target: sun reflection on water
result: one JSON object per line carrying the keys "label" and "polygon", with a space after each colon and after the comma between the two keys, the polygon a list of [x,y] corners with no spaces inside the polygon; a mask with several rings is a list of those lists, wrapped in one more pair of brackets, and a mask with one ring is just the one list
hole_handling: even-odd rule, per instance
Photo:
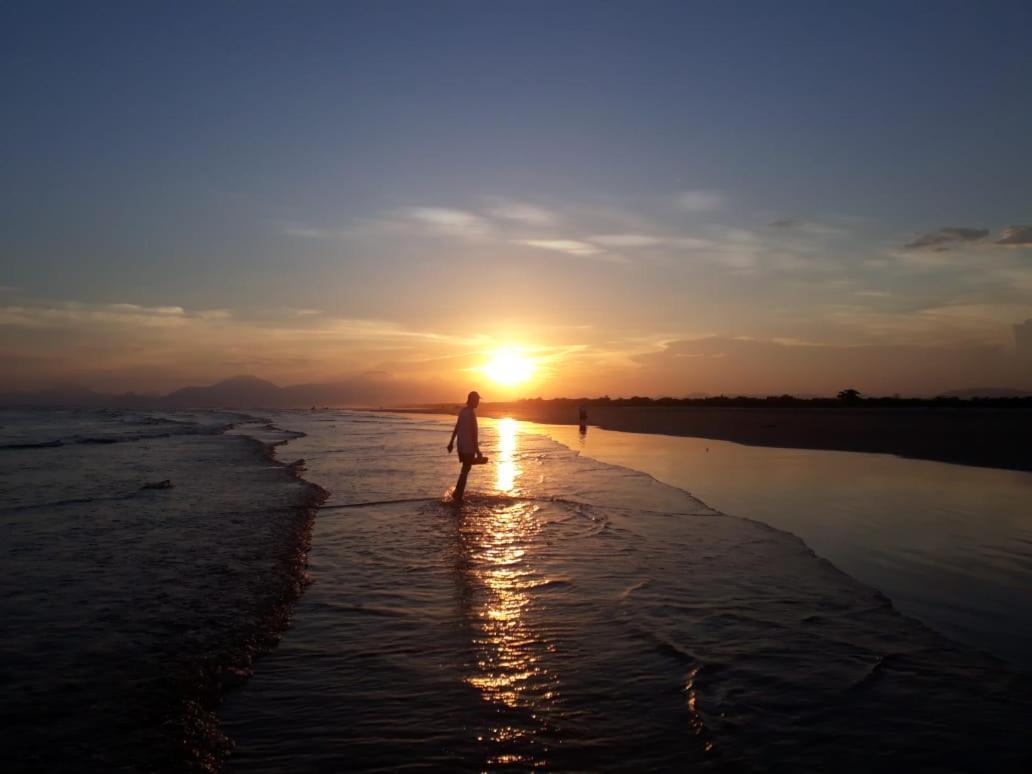
{"label": "sun reflection on water", "polygon": [[496,489],[501,492],[508,493],[513,491],[515,483],[521,472],[515,457],[518,443],[519,424],[515,419],[505,418],[497,422],[496,427],[498,434],[498,457],[496,469]]}
{"label": "sun reflection on water", "polygon": [[[534,566],[534,546],[542,528],[538,505],[532,502],[500,499],[483,506],[466,508],[460,528],[463,596],[469,606],[465,612],[471,625],[473,656],[466,679],[494,709],[494,720],[480,739],[488,743],[486,762],[492,767],[538,767],[546,765],[544,754],[547,750],[540,735],[545,728],[544,712],[557,696],[557,678],[542,663],[541,657],[552,646],[529,618],[536,602],[535,590],[542,582]],[[521,470],[517,460],[519,434],[517,421],[509,419],[497,422],[498,439],[496,489],[502,493],[514,492]]]}

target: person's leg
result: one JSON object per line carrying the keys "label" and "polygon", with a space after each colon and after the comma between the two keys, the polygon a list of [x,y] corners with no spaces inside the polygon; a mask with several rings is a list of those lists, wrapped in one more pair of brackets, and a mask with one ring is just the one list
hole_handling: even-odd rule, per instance
{"label": "person's leg", "polygon": [[455,487],[453,491],[453,500],[462,500],[466,486],[467,478],[471,468],[471,462],[463,460],[461,470]]}

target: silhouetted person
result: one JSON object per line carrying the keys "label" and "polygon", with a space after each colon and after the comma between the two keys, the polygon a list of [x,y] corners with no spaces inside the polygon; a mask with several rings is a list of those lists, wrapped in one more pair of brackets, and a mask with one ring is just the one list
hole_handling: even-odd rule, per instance
{"label": "silhouetted person", "polygon": [[585,405],[581,405],[579,408],[579,428],[581,435],[585,435],[587,430],[588,414],[587,409]]}
{"label": "silhouetted person", "polygon": [[480,395],[475,391],[471,391],[468,396],[466,406],[460,411],[452,434],[447,447],[448,453],[452,451],[454,442],[457,438],[457,451],[461,466],[460,474],[453,492],[453,500],[457,502],[462,501],[471,465],[487,462],[480,451],[478,437],[478,425],[475,411],[480,401]]}

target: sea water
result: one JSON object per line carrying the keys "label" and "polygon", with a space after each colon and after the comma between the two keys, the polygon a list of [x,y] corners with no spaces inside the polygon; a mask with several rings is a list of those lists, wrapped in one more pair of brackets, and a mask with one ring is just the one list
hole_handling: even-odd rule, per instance
{"label": "sea water", "polygon": [[296,607],[293,627],[242,690],[230,695],[222,711],[225,730],[237,743],[230,767],[246,771],[485,769],[791,771],[1022,771],[1031,759],[1026,730],[1032,719],[1028,677],[899,613],[885,595],[843,573],[795,536],[762,523],[719,513],[691,495],[635,470],[592,460],[513,421],[482,422],[482,445],[493,461],[472,471],[465,504],[452,504],[446,493],[459,468],[444,448],[452,426],[439,419],[342,412],[277,415],[276,424],[306,433],[290,449],[307,460],[307,476],[332,493],[317,517],[310,557],[313,583]]}
{"label": "sea water", "polygon": [[285,625],[287,613],[304,580],[303,554],[317,489],[271,458],[272,445],[297,437],[258,418],[230,412],[0,411],[0,728],[6,771],[178,770],[215,767],[229,748],[214,713],[223,689],[245,678],[255,655],[272,644]]}
{"label": "sea water", "polygon": [[630,433],[565,425],[534,425],[530,428],[595,459],[643,471],[666,483],[689,490],[710,505],[726,513],[758,520],[796,535],[841,570],[888,595],[897,608],[951,637],[1010,661],[1015,666],[1032,672],[1032,473],[958,465],[879,454],[748,446],[720,440]]}
{"label": "sea water", "polygon": [[6,765],[13,770],[82,771],[216,769],[226,761],[237,770],[553,769],[570,770],[861,771],[875,770],[1027,771],[1031,714],[1029,677],[898,612],[888,596],[846,574],[789,531],[719,512],[686,492],[630,468],[599,462],[514,421],[482,421],[482,444],[492,461],[472,471],[466,504],[455,505],[446,496],[459,466],[445,450],[451,420],[354,412],[6,412],[0,412],[0,619],[0,714]]}

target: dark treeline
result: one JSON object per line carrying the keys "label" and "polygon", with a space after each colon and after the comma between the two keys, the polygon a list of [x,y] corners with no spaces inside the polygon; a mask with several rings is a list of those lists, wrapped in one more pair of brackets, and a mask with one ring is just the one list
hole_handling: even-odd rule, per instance
{"label": "dark treeline", "polygon": [[529,405],[544,404],[577,406],[684,407],[717,408],[721,407],[740,408],[953,408],[961,409],[978,408],[1032,408],[1032,396],[1014,397],[978,397],[964,398],[952,396],[941,396],[933,398],[879,397],[840,394],[840,397],[824,397],[802,398],[785,395],[759,397],[722,395],[709,397],[683,398],[666,397],[654,398],[639,396],[612,398],[608,396],[593,398],[558,398],[554,399],[530,398],[516,401],[514,405]]}

